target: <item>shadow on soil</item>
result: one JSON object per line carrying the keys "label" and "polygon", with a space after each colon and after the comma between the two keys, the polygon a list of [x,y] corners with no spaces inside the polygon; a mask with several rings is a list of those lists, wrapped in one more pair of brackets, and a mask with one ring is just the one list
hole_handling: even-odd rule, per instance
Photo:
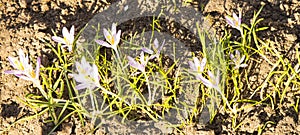
{"label": "shadow on soil", "polygon": [[13,102],[9,104],[1,104],[1,106],[2,110],[0,114],[3,118],[16,117],[18,116],[21,110],[22,109],[18,106],[20,105],[15,102]]}

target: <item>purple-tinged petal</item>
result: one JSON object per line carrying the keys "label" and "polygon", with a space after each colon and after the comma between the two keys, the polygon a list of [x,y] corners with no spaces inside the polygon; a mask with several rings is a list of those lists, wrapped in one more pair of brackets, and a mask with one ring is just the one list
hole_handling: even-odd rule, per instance
{"label": "purple-tinged petal", "polygon": [[209,80],[205,78],[201,75],[200,75],[198,79],[207,87],[212,88],[213,86],[213,85]]}
{"label": "purple-tinged petal", "polygon": [[[233,11],[233,20],[236,22],[238,22],[239,18]],[[236,23],[235,25],[237,25]]]}
{"label": "purple-tinged petal", "polygon": [[135,68],[139,67],[139,63],[135,61],[135,59],[130,56],[127,56],[128,62],[129,65]]}
{"label": "purple-tinged petal", "polygon": [[231,53],[230,55],[230,59],[234,60],[235,56]]}
{"label": "purple-tinged petal", "polygon": [[196,64],[191,61],[188,61],[189,67],[190,67],[192,71],[198,71],[197,66],[195,65]]}
{"label": "purple-tinged petal", "polygon": [[142,50],[142,51],[149,54],[153,54],[153,51],[147,48],[144,47],[140,49]]}
{"label": "purple-tinged petal", "polygon": [[84,73],[79,72],[78,74],[73,74],[73,78],[78,82],[83,83],[86,81]]}
{"label": "purple-tinged petal", "polygon": [[240,9],[239,12],[239,16],[237,20],[238,22],[239,27],[241,24],[242,19],[241,21],[242,18],[242,13]]}
{"label": "purple-tinged petal", "polygon": [[36,70],[36,74],[35,72],[36,76],[36,79],[40,78],[39,77],[40,68],[41,64],[41,60],[39,56],[37,59]]}
{"label": "purple-tinged petal", "polygon": [[63,38],[56,36],[52,36],[52,40],[54,40],[54,41],[62,44],[66,44],[65,40]]}
{"label": "purple-tinged petal", "polygon": [[112,46],[106,42],[102,40],[96,40],[94,41],[100,45],[104,46],[108,48],[112,48]]}
{"label": "purple-tinged petal", "polygon": [[74,87],[78,90],[81,90],[87,88],[87,85],[83,83],[81,84],[79,84]]}
{"label": "purple-tinged petal", "polygon": [[77,71],[80,73],[84,72],[83,71],[83,70],[80,63],[79,62],[75,62],[75,66]]}
{"label": "purple-tinged petal", "polygon": [[83,56],[79,64],[79,62],[75,62],[75,64],[78,74],[72,74],[73,77],[75,81],[81,84],[76,85],[76,89],[78,89],[78,90],[86,88],[93,89],[96,87],[100,87],[99,78],[100,78],[99,75],[97,66],[94,64],[92,64],[92,67],[86,60]]}
{"label": "purple-tinged petal", "polygon": [[142,72],[146,71],[145,70],[145,66],[135,61],[132,57],[128,56],[127,59],[128,57],[128,64],[133,67],[141,71]]}
{"label": "purple-tinged petal", "polygon": [[212,88],[216,88],[217,89],[219,82],[218,77],[214,76],[215,75],[211,72],[209,71],[207,72],[210,79],[211,86]]}
{"label": "purple-tinged petal", "polygon": [[8,56],[8,59],[10,63],[13,67],[13,68],[18,69],[19,69],[20,63],[17,59],[16,61],[16,58]]}
{"label": "purple-tinged petal", "polygon": [[156,55],[151,55],[149,58],[149,60],[151,60],[155,58],[160,58]]}
{"label": "purple-tinged petal", "polygon": [[226,21],[230,26],[235,27],[233,19],[228,16],[225,17]]}
{"label": "purple-tinged petal", "polygon": [[14,75],[19,74],[23,74],[25,72],[18,70],[8,70],[4,71],[4,73],[9,74],[16,74]]}
{"label": "purple-tinged petal", "polygon": [[193,57],[193,59],[195,67],[199,66],[200,64],[200,62],[198,58],[197,57]]}

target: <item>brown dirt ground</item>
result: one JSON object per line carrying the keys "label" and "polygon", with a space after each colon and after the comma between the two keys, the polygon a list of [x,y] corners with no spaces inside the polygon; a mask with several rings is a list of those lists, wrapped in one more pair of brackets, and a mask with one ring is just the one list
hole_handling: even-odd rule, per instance
{"label": "brown dirt ground", "polygon": [[[1,17],[0,22],[0,62],[0,77],[0,130],[20,118],[33,114],[34,111],[22,104],[18,98],[22,98],[29,92],[35,92],[30,82],[26,82],[11,75],[6,75],[2,72],[11,68],[7,60],[7,56],[17,56],[16,51],[20,48],[30,54],[32,60],[39,56],[43,56],[42,62],[43,66],[49,65],[53,54],[39,39],[44,38],[51,43],[52,29],[57,33],[61,33],[60,29],[64,26],[69,27],[74,24],[77,32],[96,14],[100,12],[104,7],[110,5],[100,1],[72,0],[0,0],[0,13]],[[252,18],[253,12],[258,10],[262,5],[266,5],[259,17],[266,19],[259,25],[271,27],[267,31],[259,34],[259,37],[265,40],[269,39],[283,56],[294,64],[297,63],[295,55],[296,49],[299,49],[300,25],[300,2],[297,0],[212,0],[200,0],[204,7],[204,15],[211,15],[211,20],[214,28],[218,31],[218,35],[224,35],[224,29],[228,29],[224,17],[226,15],[231,15],[232,11],[239,8],[243,9],[243,22],[249,25],[249,20]],[[276,124],[267,124],[263,134],[300,134],[300,123],[299,116],[290,105],[295,104],[296,98],[299,98],[300,90],[292,90],[287,93],[284,105],[274,110],[268,105],[259,105],[249,109],[240,114],[239,118],[244,120],[244,124],[237,131],[233,131],[230,127],[230,118],[225,114],[219,113],[212,125],[208,125],[204,128],[198,127],[189,128],[185,129],[187,134],[232,134],[236,133],[241,134],[257,134],[257,130],[259,126],[263,126],[267,121],[272,121]],[[52,124],[47,123],[43,123],[42,117],[14,125],[7,134],[45,134],[51,130]],[[73,118],[61,126],[56,134],[85,134],[90,127],[74,124],[77,118]],[[253,82],[262,83],[270,66],[261,60],[253,74]],[[252,86],[256,87],[257,83]],[[96,133],[100,134],[100,130]]]}

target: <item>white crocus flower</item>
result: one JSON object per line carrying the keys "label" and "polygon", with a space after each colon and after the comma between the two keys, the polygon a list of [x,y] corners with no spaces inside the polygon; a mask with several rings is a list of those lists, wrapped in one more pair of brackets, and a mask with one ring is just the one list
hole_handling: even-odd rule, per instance
{"label": "white crocus flower", "polygon": [[117,46],[119,43],[120,42],[121,30],[118,30],[118,33],[116,28],[117,26],[117,24],[115,23],[113,23],[112,26],[110,33],[107,29],[104,28],[103,32],[105,37],[106,41],[100,40],[95,40],[97,44],[98,43],[100,45],[110,48],[114,49],[114,50],[117,54],[118,50],[117,52]]}
{"label": "white crocus flower", "polygon": [[62,48],[63,48],[67,47],[69,52],[73,51],[72,50],[72,48],[74,40],[74,32],[75,34],[74,26],[72,26],[69,32],[66,27],[63,27],[62,34],[63,34],[63,38],[56,36],[52,36],[52,38],[54,41],[62,44]]}
{"label": "white crocus flower", "polygon": [[90,65],[86,60],[84,56],[81,60],[81,62],[75,62],[76,69],[78,73],[79,74],[73,74],[73,76],[76,81],[76,82],[81,83],[75,86],[77,87],[74,87],[78,90],[84,89],[86,88],[91,90],[97,87],[100,87],[99,79],[100,79],[97,66],[94,64]]}
{"label": "white crocus flower", "polygon": [[26,57],[25,55],[23,51],[23,50],[20,49],[18,53],[19,55],[19,61],[17,58],[11,57],[9,55],[8,59],[10,63],[16,70],[12,70],[4,71],[4,73],[9,74],[13,74],[18,77],[22,79],[31,81],[35,83],[35,84],[39,84],[39,76],[40,66],[41,62],[39,56],[37,59],[36,70],[34,71],[32,66],[29,62],[28,55]]}
{"label": "white crocus flower", "polygon": [[242,67],[247,67],[247,64],[243,63],[245,59],[245,55],[244,54],[241,58],[241,55],[239,51],[237,50],[236,49],[235,54],[236,55],[230,54],[230,57],[233,62],[231,62],[229,63],[235,65],[234,69],[239,69],[240,67],[244,68]]}
{"label": "white crocus flower", "polygon": [[233,11],[233,17],[227,16],[225,18],[228,24],[234,28],[240,31],[243,36],[243,32],[241,24],[242,22],[242,15],[240,10],[239,12],[239,16],[237,16]]}
{"label": "white crocus flower", "polygon": [[142,51],[140,55],[140,63],[138,62],[133,58],[129,56],[128,57],[127,56],[129,65],[139,70],[143,73],[145,73],[145,68],[148,62],[149,58],[145,58],[144,56],[144,52]]}
{"label": "white crocus flower", "polygon": [[219,89],[219,79],[220,81],[219,71],[218,74],[216,76],[210,71],[207,72],[208,74],[209,79],[206,79],[206,78],[202,76],[202,72],[204,71],[205,64],[206,66],[207,59],[205,58],[202,59],[201,64],[198,58],[195,57],[193,58],[194,62],[190,61],[189,60],[189,65],[193,73],[194,71],[196,75],[196,79],[200,81],[207,87],[212,88]]}
{"label": "white crocus flower", "polygon": [[153,50],[143,47],[142,50],[143,51],[151,55],[149,59],[154,59],[155,58],[159,59],[161,51],[164,45],[165,41],[164,40],[161,46],[159,46],[159,43],[157,39],[155,39],[154,42],[154,46]]}

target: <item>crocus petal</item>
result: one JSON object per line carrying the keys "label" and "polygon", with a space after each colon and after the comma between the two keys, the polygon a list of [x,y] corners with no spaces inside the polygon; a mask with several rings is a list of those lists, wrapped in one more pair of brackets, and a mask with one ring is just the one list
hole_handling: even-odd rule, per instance
{"label": "crocus petal", "polygon": [[[203,58],[200,64],[200,72],[203,72],[206,64],[207,60],[206,58]],[[199,61],[198,59],[197,63],[198,65],[198,61]],[[196,64],[196,63],[195,62],[195,64]]]}
{"label": "crocus petal", "polygon": [[127,56],[128,62],[129,65],[135,68],[138,68],[139,67],[139,63],[135,61],[135,59],[129,56]]}
{"label": "crocus petal", "polygon": [[143,65],[145,62],[144,52],[142,51],[140,54],[140,60]]}
{"label": "crocus petal", "polygon": [[120,29],[116,35],[114,35],[114,46],[117,46],[119,43],[120,41],[121,31]]}
{"label": "crocus petal", "polygon": [[237,50],[235,50],[236,56],[239,57],[240,57],[240,52]]}
{"label": "crocus petal", "polygon": [[144,47],[140,49],[142,50],[142,51],[149,54],[153,54],[153,51],[147,48]]}
{"label": "crocus petal", "polygon": [[16,58],[8,56],[8,60],[9,60],[11,66],[12,64],[13,68],[18,69],[20,68],[18,67],[19,65],[18,66],[19,62]]}
{"label": "crocus petal", "polygon": [[238,16],[236,21],[238,22],[238,26],[240,27],[242,19],[241,21],[242,17],[242,14],[240,10],[239,12],[239,18]]}
{"label": "crocus petal", "polygon": [[247,64],[241,64],[240,67],[247,67],[249,65]]}
{"label": "crocus petal", "polygon": [[158,52],[159,54],[162,49],[165,43],[165,40],[163,40],[163,42],[158,50]]}
{"label": "crocus petal", "polygon": [[63,27],[62,33],[63,35],[63,37],[68,37],[69,35],[69,33],[66,27]]}
{"label": "crocus petal", "polygon": [[29,63],[28,54],[26,57],[25,54],[22,49],[19,49],[19,53],[20,63],[19,62],[20,65],[18,66],[24,66],[22,67],[18,67],[20,68],[25,68],[23,69],[19,69],[22,70],[26,69],[30,67],[32,67],[27,63]]}
{"label": "crocus petal", "polygon": [[74,87],[78,90],[79,90],[87,88],[87,85],[83,83],[81,84],[79,84]]}
{"label": "crocus petal", "polygon": [[79,90],[87,88],[92,89],[97,88],[95,87],[100,87],[99,79],[99,75],[97,66],[94,64],[90,65],[87,60],[83,56],[80,62],[75,62],[75,64],[78,74],[72,74],[73,78],[79,83],[75,88]]}
{"label": "crocus petal", "polygon": [[86,81],[85,78],[85,74],[81,73],[77,73],[79,74],[73,74],[73,78],[78,82],[83,83]]}
{"label": "crocus petal", "polygon": [[240,60],[240,64],[239,62],[240,65],[245,59],[245,56],[244,54]]}
{"label": "crocus petal", "polygon": [[194,64],[196,67],[200,65],[200,62],[198,58],[197,57],[193,57]]}
{"label": "crocus petal", "polygon": [[35,75],[36,73],[36,79],[40,78],[39,77],[39,74],[40,70],[41,60],[39,56],[37,59],[36,71]]}
{"label": "crocus petal", "polygon": [[106,42],[102,40],[96,40],[94,41],[100,45],[104,46],[108,48],[112,48],[112,46]]}
{"label": "crocus petal", "polygon": [[145,72],[145,66],[135,61],[132,57],[129,56],[127,57],[129,61],[128,64],[133,67],[141,71],[141,72]]}
{"label": "crocus petal", "polygon": [[[238,22],[239,18],[233,11],[233,20],[237,22]],[[235,25],[236,25],[236,24],[235,23]]]}
{"label": "crocus petal", "polygon": [[112,37],[111,36],[111,35],[108,31],[108,30],[104,28],[103,31],[103,35],[104,33],[105,39],[109,42],[110,42]]}
{"label": "crocus petal", "polygon": [[231,57],[229,58],[233,60],[234,59],[234,55],[232,53],[229,55]]}
{"label": "crocus petal", "polygon": [[62,44],[66,44],[65,40],[63,38],[56,36],[52,36],[52,40],[54,40],[54,41]]}
{"label": "crocus petal", "polygon": [[74,39],[75,29],[73,24],[70,30],[70,36],[71,34],[73,39]]}
{"label": "crocus petal", "polygon": [[93,78],[95,79],[94,82],[95,80],[95,85],[98,87],[100,87],[100,82],[99,84],[100,77],[98,73],[98,69],[96,65],[94,63],[93,65],[93,70],[94,68],[93,73]]}
{"label": "crocus petal", "polygon": [[226,21],[230,26],[235,27],[233,19],[228,16],[225,17]]}
{"label": "crocus petal", "polygon": [[18,70],[7,70],[5,71],[4,72],[4,73],[9,74],[23,74],[25,72]]}
{"label": "crocus petal", "polygon": [[73,44],[74,38],[74,26],[72,26],[70,30],[70,33],[65,26],[64,28],[63,26],[62,34],[63,32],[63,36],[65,39],[63,40],[68,40],[66,41],[70,43],[65,43],[70,46],[71,45]]}
{"label": "crocus petal", "polygon": [[189,66],[192,70],[193,71],[197,71],[197,69],[195,65],[192,61],[188,61]]}
{"label": "crocus petal", "polygon": [[157,39],[155,37],[154,43],[154,47],[158,49],[159,45],[159,43]]}
{"label": "crocus petal", "polygon": [[27,77],[29,76],[17,74],[16,76],[20,78],[21,79],[29,81],[34,81],[33,78]]}
{"label": "crocus petal", "polygon": [[207,72],[209,77],[213,80],[215,80],[216,79],[213,73],[209,71]]}
{"label": "crocus petal", "polygon": [[115,23],[113,23],[112,26],[111,30],[111,34],[115,34],[116,32],[116,28],[117,24]]}
{"label": "crocus petal", "polygon": [[199,80],[207,87],[212,88],[213,86],[213,85],[209,80],[205,78],[201,75],[200,75],[198,79]]}
{"label": "crocus petal", "polygon": [[216,88],[217,89],[219,82],[218,78],[215,76],[214,75],[212,72],[209,71],[207,72],[210,79],[209,78],[210,86],[206,86],[209,87]]}
{"label": "crocus petal", "polygon": [[75,66],[77,71],[81,73],[82,72],[82,68],[80,63],[79,62],[75,62]]}

